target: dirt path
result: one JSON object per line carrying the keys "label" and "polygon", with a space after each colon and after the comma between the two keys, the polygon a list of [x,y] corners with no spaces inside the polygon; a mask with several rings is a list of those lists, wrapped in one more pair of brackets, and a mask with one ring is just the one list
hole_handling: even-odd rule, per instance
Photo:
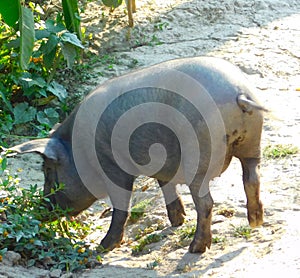
{"label": "dirt path", "polygon": [[[104,73],[104,77],[97,78],[101,83],[104,79],[129,71],[133,67],[145,66],[173,58],[206,55],[223,57],[238,65],[249,77],[258,90],[258,96],[264,105],[275,112],[265,120],[262,148],[269,144],[292,144],[300,147],[300,24],[300,0],[294,0],[236,0],[186,1],[182,0],[156,1],[138,1],[135,17],[135,27],[131,30],[127,28],[127,18],[123,12],[123,8],[119,8],[109,18],[100,16],[103,11],[98,3],[90,2],[86,10],[83,20],[88,32],[94,32],[94,42],[90,48],[100,55],[110,52],[116,62],[110,67],[99,64],[95,66],[93,74]],[[241,170],[238,161],[234,161],[228,170],[219,178],[212,182],[211,189],[215,204],[212,229],[215,242],[203,256],[187,253],[189,240],[180,240],[180,232],[196,219],[191,198],[184,187],[181,188],[187,214],[187,220],[183,228],[175,229],[170,227],[161,195],[153,181],[140,180],[137,185],[151,184],[148,191],[141,193],[138,185],[133,203],[155,195],[153,205],[138,223],[127,227],[125,244],[104,256],[103,266],[83,273],[74,277],[219,277],[254,277],[265,275],[275,277],[299,277],[300,273],[300,226],[299,222],[300,212],[299,186],[300,182],[300,154],[288,158],[277,160],[263,159],[261,168],[262,198],[265,208],[265,222],[263,227],[253,230],[248,239],[235,236],[235,227],[247,227],[245,200],[241,178]],[[162,239],[158,242],[147,246],[146,250],[137,256],[131,255],[131,249],[135,242],[134,237],[139,231],[158,224],[162,227],[157,231]],[[24,168],[23,177],[26,182],[26,176],[34,177],[31,182],[42,182],[42,176],[39,169],[41,163],[36,159],[37,163],[29,169]],[[87,211],[91,221],[99,221],[98,224],[106,228],[111,218],[98,219],[97,206]],[[26,167],[26,157],[14,163],[14,167]],[[217,214],[223,211],[234,210],[234,215],[229,218]],[[96,242],[100,242],[105,230],[91,236]],[[81,88],[84,93],[96,83],[94,79]],[[20,276],[11,270],[11,274],[4,277],[25,277],[25,269]],[[27,277],[40,277],[37,271]]]}

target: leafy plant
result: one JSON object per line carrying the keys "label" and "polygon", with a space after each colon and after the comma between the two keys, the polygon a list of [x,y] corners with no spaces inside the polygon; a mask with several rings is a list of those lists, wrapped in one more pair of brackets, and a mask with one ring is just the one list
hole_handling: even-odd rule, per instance
{"label": "leafy plant", "polygon": [[136,254],[144,250],[145,246],[150,244],[153,243],[158,242],[162,239],[162,235],[155,233],[151,234],[150,234],[142,238],[138,241],[138,244],[132,247],[132,253],[135,254]]}
{"label": "leafy plant", "polygon": [[299,151],[297,147],[289,144],[287,145],[278,144],[274,145],[269,145],[264,149],[263,154],[264,157],[273,159],[282,158],[286,157],[286,156],[295,154]]}
{"label": "leafy plant", "polygon": [[154,27],[154,31],[162,31],[169,26],[169,23],[167,22],[159,22],[155,24]]}
{"label": "leafy plant", "polygon": [[19,43],[20,51],[19,49],[20,55],[20,66],[24,71],[27,67],[34,45],[34,20],[32,11],[28,8],[22,5],[20,0],[3,0],[0,9],[0,14],[2,14],[3,19],[9,26],[14,28],[16,31],[20,31]]}
{"label": "leafy plant", "polygon": [[139,229],[138,232],[135,237],[135,240],[138,240],[147,235],[159,230],[162,230],[164,226],[164,224],[162,223],[156,223],[152,225],[147,227],[142,230],[143,229]]}
{"label": "leafy plant", "polygon": [[152,270],[160,264],[162,260],[161,258],[156,258],[154,261],[147,264],[147,268]]}
{"label": "leafy plant", "polygon": [[226,241],[225,237],[214,236],[216,237],[212,237],[212,243],[222,243]]}
{"label": "leafy plant", "polygon": [[147,227],[143,230],[139,229],[138,232],[135,237],[135,240],[139,240],[140,239],[144,236],[152,233],[157,230],[156,227],[152,226],[151,227]]}
{"label": "leafy plant", "polygon": [[196,231],[196,223],[190,223],[183,226],[176,230],[176,235],[178,235],[180,240],[183,241],[181,240],[189,239],[193,237]]}
{"label": "leafy plant", "polygon": [[[41,8],[31,2],[26,5],[22,0],[2,0],[0,8],[0,101],[1,106],[0,115],[0,122],[4,125],[0,125],[0,140],[8,136],[14,127],[21,124],[29,123],[39,131],[39,135],[44,136],[59,119],[58,108],[65,112],[67,92],[65,88],[54,79],[58,66],[63,67],[63,57],[66,61],[67,67],[71,67],[79,57],[79,50],[84,48],[81,41],[80,19],[78,13],[77,0],[63,0],[63,12],[57,14],[55,19],[51,18],[41,19]],[[53,110],[45,110],[45,106],[49,107]]]}
{"label": "leafy plant", "polygon": [[237,227],[233,225],[232,226],[234,230],[234,236],[237,237],[242,237],[248,239],[251,237],[251,233],[252,231],[251,227],[243,225]]}
{"label": "leafy plant", "polygon": [[75,33],[80,40],[82,40],[82,33],[80,25],[80,19],[78,5],[78,1],[76,0],[62,0],[62,4],[64,17],[67,30],[68,30],[73,33]]}
{"label": "leafy plant", "polygon": [[186,246],[190,244],[191,240],[195,234],[196,230],[196,222],[194,221],[186,223],[185,223],[175,231],[175,235],[172,237],[172,241],[173,241],[172,247],[177,248],[181,248]]}
{"label": "leafy plant", "polygon": [[[0,158],[0,214],[6,216],[1,220],[0,233],[0,255],[3,256],[7,250],[11,250],[20,253],[27,266],[42,265],[46,268],[51,269],[54,267],[67,271],[74,271],[91,266],[101,259],[98,255],[96,258],[94,252],[82,241],[90,230],[90,226],[86,223],[68,219],[67,214],[69,210],[64,210],[57,206],[53,206],[53,209],[50,214],[45,204],[49,204],[49,196],[44,196],[40,189],[36,186],[32,186],[28,189],[22,188],[18,186],[19,180],[10,174],[7,168],[7,159],[3,154]],[[60,185],[50,193],[53,194],[64,187]],[[48,223],[41,220],[48,218]],[[59,219],[53,221],[52,216]]]}
{"label": "leafy plant", "polygon": [[147,207],[151,202],[153,200],[149,199],[147,199],[138,203],[134,206],[133,206],[131,210],[131,214],[129,220],[131,223],[135,223],[137,220],[143,216],[144,216]]}

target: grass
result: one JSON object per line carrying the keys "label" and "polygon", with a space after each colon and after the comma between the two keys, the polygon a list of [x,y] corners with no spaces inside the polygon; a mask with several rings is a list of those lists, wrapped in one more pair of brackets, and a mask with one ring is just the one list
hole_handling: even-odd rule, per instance
{"label": "grass", "polygon": [[278,159],[282,158],[298,153],[299,149],[297,147],[290,144],[285,145],[281,144],[277,144],[275,145],[270,145],[266,146],[263,152],[263,156],[266,158],[271,159]]}

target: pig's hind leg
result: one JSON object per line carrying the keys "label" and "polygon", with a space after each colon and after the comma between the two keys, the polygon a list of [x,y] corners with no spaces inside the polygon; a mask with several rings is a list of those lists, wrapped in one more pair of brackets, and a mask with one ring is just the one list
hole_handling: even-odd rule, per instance
{"label": "pig's hind leg", "polygon": [[[195,234],[193,240],[190,245],[189,250],[192,253],[204,253],[206,250],[206,248],[210,248],[212,239],[211,226],[212,213],[213,203],[213,199],[208,189],[206,195],[202,196],[199,185],[190,185],[190,189],[195,206],[197,213],[197,225]],[[200,183],[202,187],[206,185]]]}
{"label": "pig's hind leg", "polygon": [[248,220],[251,227],[256,227],[262,225],[263,221],[263,207],[262,203],[260,199],[260,183],[259,168],[260,158],[240,158],[242,166],[243,172],[243,179],[244,187],[247,199],[247,204]]}
{"label": "pig's hind leg", "polygon": [[170,220],[172,226],[175,227],[182,225],[184,221],[184,216],[186,215],[182,201],[180,197],[177,192],[175,184],[170,184],[166,182],[160,181],[158,181],[163,193],[166,205],[169,220]]}

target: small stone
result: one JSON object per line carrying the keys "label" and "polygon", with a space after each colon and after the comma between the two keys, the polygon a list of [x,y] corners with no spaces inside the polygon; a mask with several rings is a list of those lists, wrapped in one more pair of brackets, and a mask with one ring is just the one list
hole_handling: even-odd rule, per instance
{"label": "small stone", "polygon": [[[27,269],[29,270],[28,275],[30,272],[31,276],[29,277],[42,278],[49,278],[50,276],[50,271],[48,270],[42,269],[34,266]],[[22,268],[19,269],[22,271]],[[20,276],[18,277],[22,277],[24,276]],[[27,277],[29,276],[25,276],[23,277]]]}
{"label": "small stone", "polygon": [[69,273],[66,273],[62,275],[61,274],[61,278],[72,278],[73,276],[72,272],[67,272]]}
{"label": "small stone", "polygon": [[222,215],[216,215],[213,217],[212,224],[212,225],[226,221],[226,217]]}
{"label": "small stone", "polygon": [[50,277],[53,278],[57,278],[61,277],[62,271],[61,269],[55,269],[50,272]]}
{"label": "small stone", "polygon": [[7,251],[4,256],[3,259],[3,264],[7,265],[8,266],[13,266],[18,264],[21,259],[21,255],[20,254],[13,251]]}

